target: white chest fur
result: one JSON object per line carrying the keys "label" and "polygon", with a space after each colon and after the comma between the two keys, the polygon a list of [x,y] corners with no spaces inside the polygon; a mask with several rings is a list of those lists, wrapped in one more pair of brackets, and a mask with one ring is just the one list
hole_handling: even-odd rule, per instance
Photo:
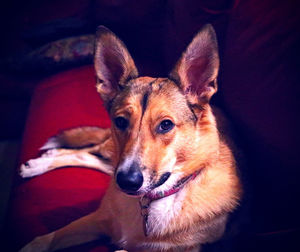
{"label": "white chest fur", "polygon": [[185,190],[181,190],[180,192],[161,199],[152,202],[149,207],[149,213],[147,223],[148,221],[148,226],[149,230],[148,231],[152,234],[159,235],[164,233],[168,227],[171,221],[179,215],[181,211],[184,197],[185,197]]}

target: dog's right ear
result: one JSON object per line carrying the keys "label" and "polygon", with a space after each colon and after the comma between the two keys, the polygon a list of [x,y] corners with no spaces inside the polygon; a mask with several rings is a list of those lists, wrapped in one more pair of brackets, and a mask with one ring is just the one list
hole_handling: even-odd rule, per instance
{"label": "dog's right ear", "polygon": [[133,60],[128,51],[126,47],[121,40],[117,38],[117,36],[104,26],[98,26],[95,39],[95,49],[94,64],[96,72],[97,78],[97,89],[106,105],[110,102],[130,79],[138,77],[138,72],[136,68]]}

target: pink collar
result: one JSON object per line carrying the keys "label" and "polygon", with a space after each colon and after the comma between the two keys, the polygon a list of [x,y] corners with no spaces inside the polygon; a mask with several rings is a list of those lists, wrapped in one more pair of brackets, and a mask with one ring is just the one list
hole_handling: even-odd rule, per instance
{"label": "pink collar", "polygon": [[180,191],[189,181],[194,180],[201,171],[203,169],[200,169],[192,174],[179,180],[177,184],[173,186],[170,190],[163,192],[158,192],[154,194],[150,193],[145,194],[139,201],[141,209],[141,214],[143,218],[143,227],[145,236],[148,236],[149,232],[148,224],[147,220],[148,220],[149,211],[148,209],[152,201],[167,197]]}

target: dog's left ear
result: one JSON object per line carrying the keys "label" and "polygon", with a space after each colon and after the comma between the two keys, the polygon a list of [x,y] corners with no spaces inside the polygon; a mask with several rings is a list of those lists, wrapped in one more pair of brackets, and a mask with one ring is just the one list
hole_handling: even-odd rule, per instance
{"label": "dog's left ear", "polygon": [[170,78],[175,80],[178,83],[180,83],[181,87],[191,103],[208,103],[211,97],[217,90],[217,78],[219,67],[219,59],[216,35],[213,27],[209,24],[206,24],[194,38],[185,51],[171,73]]}
{"label": "dog's left ear", "polygon": [[135,65],[133,60],[126,47],[120,39],[112,32],[104,26],[99,26],[97,29],[95,41],[95,51],[94,62],[97,78],[97,90],[100,94],[106,105],[110,102],[130,79],[138,77],[138,72]]}

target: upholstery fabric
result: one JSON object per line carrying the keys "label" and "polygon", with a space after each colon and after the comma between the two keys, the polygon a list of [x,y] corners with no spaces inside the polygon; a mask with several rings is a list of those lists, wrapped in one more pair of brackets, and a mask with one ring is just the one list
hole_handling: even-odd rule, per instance
{"label": "upholstery fabric", "polygon": [[[13,237],[16,246],[24,245],[36,236],[56,230],[72,221],[97,209],[109,181],[109,176],[97,171],[85,168],[75,167],[58,169],[37,177],[20,181],[12,196],[12,210],[10,214]],[[106,128],[110,126],[110,122],[101,100],[95,89],[94,69],[90,66],[86,66],[60,73],[45,80],[37,86],[33,96],[23,140],[21,159],[22,163],[39,155],[39,149],[48,138],[65,129],[86,125]],[[93,250],[91,244],[86,247],[80,245],[80,251],[106,251],[101,249]]]}

